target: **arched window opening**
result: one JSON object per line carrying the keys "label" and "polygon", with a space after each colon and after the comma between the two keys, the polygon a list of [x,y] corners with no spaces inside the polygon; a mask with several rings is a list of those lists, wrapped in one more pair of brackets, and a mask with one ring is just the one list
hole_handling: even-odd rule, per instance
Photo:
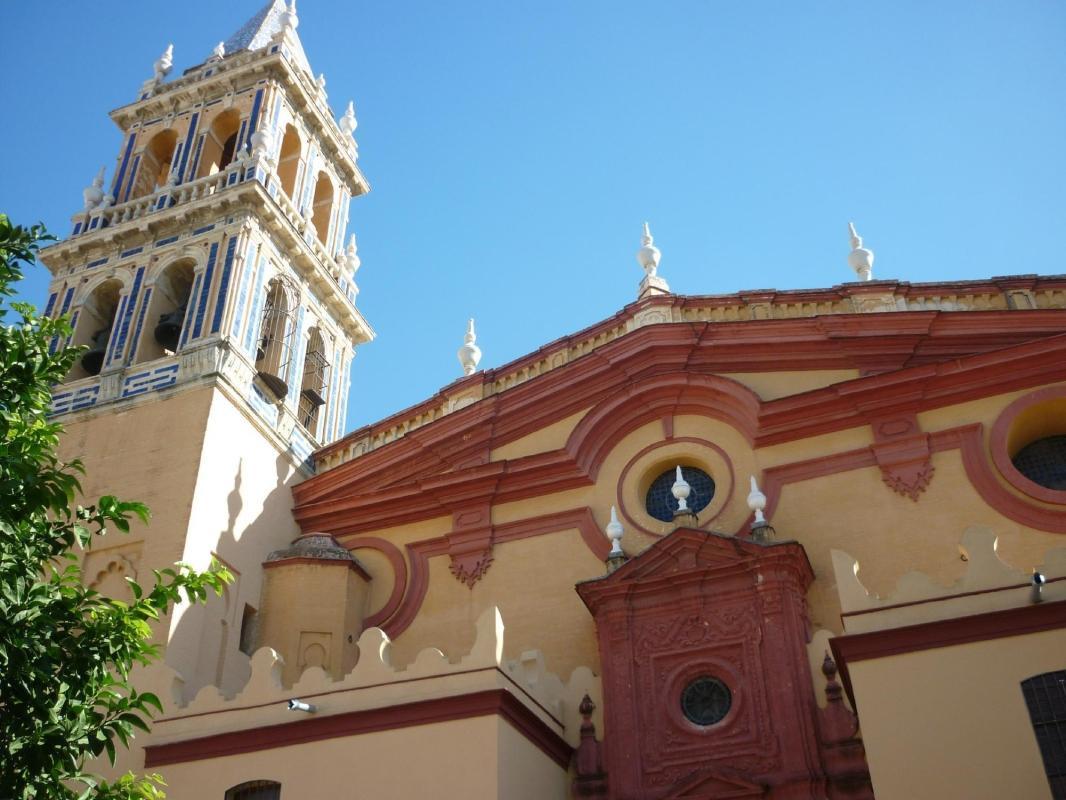
{"label": "arched window opening", "polygon": [[237,138],[240,127],[240,116],[236,109],[228,109],[217,116],[210,125],[202,145],[197,178],[214,174],[224,169],[231,164],[236,154]]}
{"label": "arched window opening", "polygon": [[72,345],[87,345],[89,349],[72,368],[68,380],[74,380],[99,374],[103,366],[110,337],[114,324],[122,288],[121,282],[117,280],[108,280],[96,287],[79,309],[77,326],[72,339]]}
{"label": "arched window opening", "polygon": [[174,355],[177,351],[190,300],[191,290],[195,274],[195,262],[190,259],[185,259],[167,266],[157,279],[153,287],[149,306],[144,316],[145,324],[137,345],[136,358],[137,363]]}
{"label": "arched window opening", "polygon": [[1052,797],[1058,800],[1066,797],[1066,669],[1037,675],[1021,682],[1021,686],[1050,786]]}
{"label": "arched window opening", "polygon": [[263,382],[278,399],[282,398],[289,392],[286,378],[291,357],[291,339],[293,335],[294,323],[293,313],[295,305],[284,285],[279,279],[275,279],[269,286],[265,302],[256,357],[256,369]]}
{"label": "arched window opening", "polygon": [[330,364],[326,357],[326,349],[321,334],[317,328],[311,328],[305,357],[299,404],[299,420],[304,429],[316,437],[320,409],[325,405],[329,376]]}
{"label": "arched window opening", "polygon": [[173,129],[168,129],[160,132],[153,136],[144,149],[141,162],[132,195],[136,197],[148,195],[167,183],[171,170],[177,141],[177,132]]}
{"label": "arched window opening", "polygon": [[243,783],[233,787],[226,791],[224,800],[280,800],[280,794],[281,784],[273,781],[265,780],[258,780]]}
{"label": "arched window opening", "polygon": [[290,124],[286,128],[280,151],[277,172],[282,189],[291,200],[294,196],[296,188],[296,180],[299,167],[301,148],[301,142],[296,128]]}
{"label": "arched window opening", "polygon": [[313,212],[312,221],[319,239],[323,244],[327,244],[329,228],[333,205],[334,195],[333,183],[325,172],[319,172],[316,184],[313,202]]}

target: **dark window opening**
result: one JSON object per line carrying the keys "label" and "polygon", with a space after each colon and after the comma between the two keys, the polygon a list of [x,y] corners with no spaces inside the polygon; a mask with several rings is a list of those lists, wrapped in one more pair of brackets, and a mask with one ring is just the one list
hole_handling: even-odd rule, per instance
{"label": "dark window opening", "polygon": [[236,147],[237,133],[233,133],[226,140],[223,146],[220,161],[219,170],[224,169],[232,163]]}
{"label": "dark window opening", "polygon": [[1053,800],[1066,800],[1066,669],[1031,677],[1021,683],[1022,689],[1050,785]]}
{"label": "dark window opening", "polygon": [[728,687],[719,679],[707,676],[701,676],[688,684],[683,691],[681,697],[681,706],[683,714],[690,722],[704,727],[716,724],[726,717],[731,707],[732,696]]}
{"label": "dark window opening", "polygon": [[265,780],[259,780],[243,783],[233,787],[226,791],[224,800],[279,800],[281,784],[273,781]]}
{"label": "dark window opening", "polygon": [[[647,491],[645,503],[648,514],[662,522],[672,522],[679,503],[673,496],[671,489],[676,479],[676,468],[671,468],[655,479]],[[685,480],[690,486],[690,492],[687,502],[688,508],[697,514],[708,506],[714,496],[715,486],[713,479],[699,468],[683,466],[682,473]]]}
{"label": "dark window opening", "polygon": [[1013,464],[1025,477],[1043,487],[1054,490],[1066,490],[1066,435],[1055,435],[1035,440],[1021,449],[1012,459]]}
{"label": "dark window opening", "polygon": [[255,649],[257,634],[257,610],[246,604],[243,612],[241,624],[239,643],[239,650],[245,654],[251,656]]}

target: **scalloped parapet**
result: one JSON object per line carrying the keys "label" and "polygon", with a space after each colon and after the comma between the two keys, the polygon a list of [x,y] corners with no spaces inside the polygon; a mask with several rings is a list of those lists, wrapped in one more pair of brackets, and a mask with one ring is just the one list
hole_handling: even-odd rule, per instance
{"label": "scalloped parapet", "polygon": [[832,550],[831,555],[845,632],[851,634],[953,618],[1022,606],[1033,602],[1031,579],[1033,570],[1041,573],[1047,581],[1041,592],[1041,600],[1066,600],[1066,547],[1046,552],[1043,564],[1030,569],[1008,565],[997,554],[998,537],[992,529],[984,526],[971,526],[965,530],[958,548],[961,557],[967,565],[964,575],[952,585],[945,586],[924,573],[913,571],[901,576],[891,594],[881,597],[868,591],[859,578],[860,563],[854,558],[841,550]]}
{"label": "scalloped parapet", "polygon": [[172,699],[181,710],[167,717],[165,727],[156,730],[165,738],[181,738],[189,733],[204,734],[203,719],[209,719],[210,733],[293,720],[286,703],[294,697],[314,704],[318,715],[329,715],[493,689],[505,689],[535,708],[574,747],[580,740],[580,701],[586,693],[602,706],[600,681],[587,666],[575,669],[567,681],[546,670],[543,654],[538,650],[524,651],[518,659],[505,662],[503,655],[504,625],[498,607],[485,609],[475,624],[476,638],[469,652],[453,663],[438,648],[425,648],[406,667],[393,666],[391,655],[392,642],[381,628],[364,629],[357,643],[359,655],[355,668],[336,682],[320,667],[307,667],[293,685],[286,687],[282,680],[283,658],[271,648],[261,648],[251,656],[249,681],[230,699],[213,686],[203,687],[192,701],[182,707],[180,677],[166,667],[152,684],[165,690],[156,692]]}

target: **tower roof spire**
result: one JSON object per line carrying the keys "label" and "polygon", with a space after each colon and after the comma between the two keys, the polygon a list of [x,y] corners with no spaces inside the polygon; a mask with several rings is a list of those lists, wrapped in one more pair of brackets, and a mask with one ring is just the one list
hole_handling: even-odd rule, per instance
{"label": "tower roof spire", "polygon": [[[284,0],[270,0],[266,5],[226,40],[223,44],[225,53],[229,54],[244,50],[254,51],[266,47],[285,26],[285,16],[288,12],[295,18],[295,9],[288,9]],[[295,60],[310,74],[311,69],[295,32],[295,25],[291,25],[290,33],[291,37],[296,49]]]}

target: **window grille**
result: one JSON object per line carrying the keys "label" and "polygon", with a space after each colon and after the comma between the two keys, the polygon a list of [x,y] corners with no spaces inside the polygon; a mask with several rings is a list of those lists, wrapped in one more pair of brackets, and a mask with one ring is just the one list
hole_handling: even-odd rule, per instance
{"label": "window grille", "polygon": [[288,391],[287,375],[292,351],[291,342],[294,326],[290,303],[284,288],[279,282],[274,282],[268,292],[264,308],[259,342],[256,357],[256,366],[259,377],[278,398],[284,398]]}
{"label": "window grille", "polygon": [[[672,494],[671,489],[676,479],[676,468],[670,468],[655,479],[646,495],[645,506],[649,515],[663,522],[672,522],[674,513],[678,508],[678,503]],[[682,473],[691,490],[687,502],[688,507],[695,513],[702,511],[712,500],[715,490],[715,484],[709,475],[698,468],[683,466]]]}
{"label": "window grille", "polygon": [[1044,487],[1055,490],[1066,490],[1066,435],[1056,435],[1035,440],[1021,449],[1012,460],[1015,467],[1028,479]]}
{"label": "window grille", "polygon": [[1034,676],[1022,682],[1022,688],[1050,786],[1053,800],[1066,800],[1066,669]]}
{"label": "window grille", "polygon": [[280,794],[281,784],[273,781],[265,780],[258,780],[244,783],[233,787],[225,792],[225,800],[280,800]]}

